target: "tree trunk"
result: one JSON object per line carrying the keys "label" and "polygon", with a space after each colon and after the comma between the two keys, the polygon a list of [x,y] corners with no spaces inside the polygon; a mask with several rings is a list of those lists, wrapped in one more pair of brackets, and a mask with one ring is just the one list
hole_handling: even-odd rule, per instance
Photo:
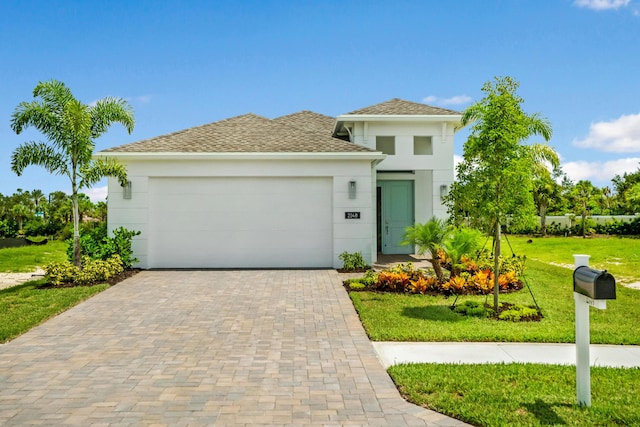
{"label": "tree trunk", "polygon": [[582,222],[581,226],[582,236],[584,238],[586,238],[585,228],[586,214],[586,208],[582,213]]}
{"label": "tree trunk", "polygon": [[496,225],[494,244],[494,311],[497,312],[499,305],[499,269],[500,247],[500,234],[501,236],[500,227],[500,222],[497,220]]}
{"label": "tree trunk", "polygon": [[434,272],[439,283],[445,282],[444,281],[444,279],[441,264],[440,266],[440,261],[438,258],[434,258],[432,254],[432,258],[430,261],[432,265],[433,266]]}
{"label": "tree trunk", "polygon": [[79,217],[78,200],[77,195],[75,189],[74,190],[72,196],[73,224],[74,222],[73,243],[73,264],[79,268],[81,268],[81,250],[80,246],[79,225]]}

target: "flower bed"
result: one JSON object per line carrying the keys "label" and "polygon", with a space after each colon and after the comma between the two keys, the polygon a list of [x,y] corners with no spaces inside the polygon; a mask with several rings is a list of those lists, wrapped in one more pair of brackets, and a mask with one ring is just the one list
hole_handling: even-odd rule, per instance
{"label": "flower bed", "polygon": [[[463,265],[462,272],[458,275],[450,275],[448,279],[440,282],[431,273],[426,270],[416,268],[412,263],[401,264],[380,272],[368,271],[363,278],[346,280],[345,285],[351,290],[370,290],[375,291],[420,294],[438,294],[451,295],[470,294],[483,295],[492,293],[494,288],[494,276],[491,269],[487,267],[486,262],[477,262],[466,259]],[[498,276],[500,292],[506,293],[522,289],[523,283],[520,278],[522,271],[522,259],[505,262],[500,271],[505,271]]]}

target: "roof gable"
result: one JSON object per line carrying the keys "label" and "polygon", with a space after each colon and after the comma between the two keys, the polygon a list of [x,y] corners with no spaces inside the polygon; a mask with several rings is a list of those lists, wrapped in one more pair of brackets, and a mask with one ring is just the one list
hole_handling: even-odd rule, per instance
{"label": "roof gable", "polygon": [[329,132],[311,132],[285,123],[297,120],[281,118],[280,122],[250,113],[223,120],[136,142],[107,149],[102,152],[181,153],[333,153],[356,152],[374,152],[369,149],[343,140],[331,137]]}
{"label": "roof gable", "polygon": [[397,98],[393,98],[393,99],[377,104],[350,112],[344,115],[426,115],[430,116],[437,115],[460,115],[461,113],[456,111],[408,101]]}
{"label": "roof gable", "polygon": [[336,121],[334,117],[332,117],[306,110],[283,116],[273,119],[273,121],[282,124],[295,127],[302,130],[321,133],[331,135]]}

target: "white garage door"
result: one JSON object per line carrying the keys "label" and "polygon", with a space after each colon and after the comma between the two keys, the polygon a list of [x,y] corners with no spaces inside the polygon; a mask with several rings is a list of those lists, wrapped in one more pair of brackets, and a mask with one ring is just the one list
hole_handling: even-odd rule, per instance
{"label": "white garage door", "polygon": [[330,178],[253,178],[153,178],[149,180],[150,207],[149,264],[151,268],[255,268],[266,267],[330,267],[332,263],[332,182]]}

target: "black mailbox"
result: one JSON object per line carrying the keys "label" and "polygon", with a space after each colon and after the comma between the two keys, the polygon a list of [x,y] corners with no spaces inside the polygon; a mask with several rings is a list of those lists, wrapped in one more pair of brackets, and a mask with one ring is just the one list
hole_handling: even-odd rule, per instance
{"label": "black mailbox", "polygon": [[574,291],[580,294],[582,294],[592,299],[599,300],[616,299],[615,278],[605,270],[605,271],[596,270],[586,266],[582,266],[575,269],[573,274],[574,282]]}

